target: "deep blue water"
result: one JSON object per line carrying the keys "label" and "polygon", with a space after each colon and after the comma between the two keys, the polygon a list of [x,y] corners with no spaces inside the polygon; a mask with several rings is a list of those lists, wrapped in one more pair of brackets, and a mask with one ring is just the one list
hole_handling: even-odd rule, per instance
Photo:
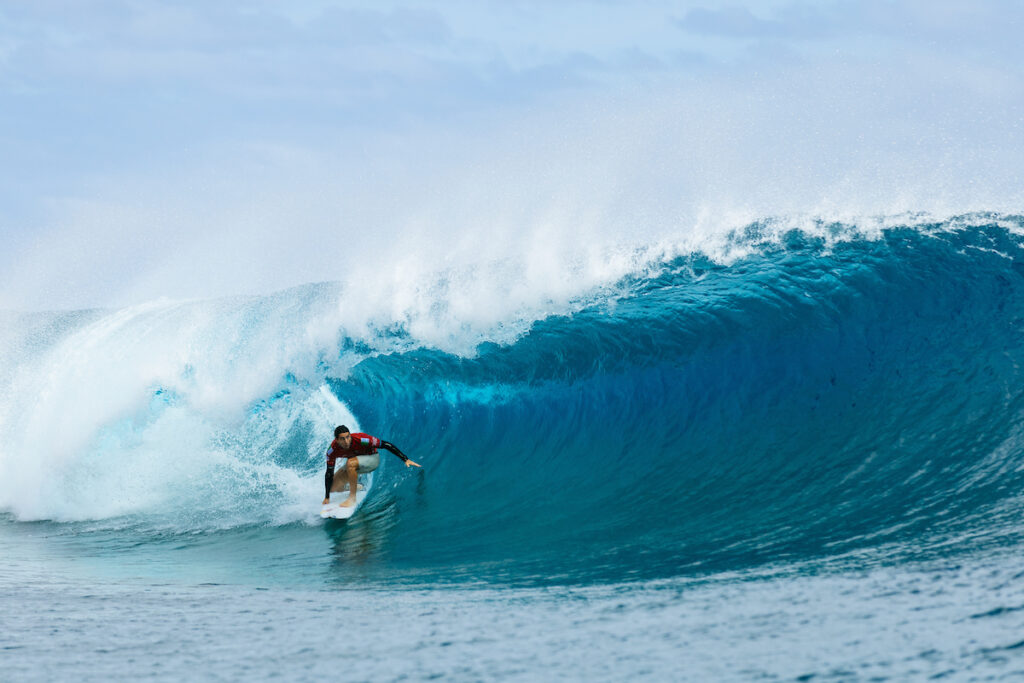
{"label": "deep blue water", "polygon": [[[343,287],[316,284],[275,295],[210,302],[160,303],[128,310],[7,315],[3,346],[0,465],[2,661],[25,680],[68,675],[74,664],[62,654],[77,640],[52,606],[64,600],[86,648],[101,651],[105,629],[116,646],[135,653],[146,639],[165,658],[206,650],[223,635],[225,666],[206,673],[228,679],[247,655],[240,641],[262,642],[271,661],[247,676],[324,673],[317,649],[331,641],[319,625],[348,606],[377,658],[365,677],[530,678],[539,672],[524,645],[507,646],[525,630],[535,659],[554,677],[832,678],[1020,675],[1024,624],[1020,567],[1024,432],[1024,218],[974,214],[931,224],[918,219],[879,230],[836,224],[779,233],[771,222],[753,224],[729,237],[735,259],[696,253],[669,256],[525,321],[511,337],[497,333],[466,352],[421,340],[407,320],[346,325]],[[363,509],[347,524],[318,519],[324,451],[333,425],[341,421],[394,442],[425,467],[419,472],[387,458]],[[138,657],[127,670],[172,678],[186,670],[169,662],[162,671]],[[173,645],[175,603],[194,605],[181,613],[192,645]],[[399,633],[409,633],[430,656],[402,654]],[[728,660],[698,653],[729,642],[740,652]],[[327,336],[311,332],[312,321],[339,318]],[[84,659],[102,679],[109,656]],[[227,637],[213,626],[219,613],[235,631]],[[143,628],[109,631],[124,617]],[[615,657],[588,659],[590,643]]]}

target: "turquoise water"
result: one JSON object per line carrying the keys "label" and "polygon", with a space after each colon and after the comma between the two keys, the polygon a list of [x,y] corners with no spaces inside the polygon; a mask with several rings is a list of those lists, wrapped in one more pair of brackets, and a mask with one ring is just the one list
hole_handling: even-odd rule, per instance
{"label": "turquoise water", "polygon": [[[457,326],[439,335],[450,314],[445,273],[423,295],[436,297],[423,318],[359,318],[343,284],[309,285],[266,297],[148,304],[127,309],[4,315],[0,416],[0,656],[7,679],[132,677],[230,679],[343,675],[356,679],[625,678],[753,679],[978,678],[1024,675],[1024,574],[1020,570],[1024,434],[1024,219],[976,213],[941,221],[908,220],[879,226],[816,223],[796,229],[765,220],[730,235],[723,251],[663,254],[572,298],[509,311],[494,327]],[[324,451],[338,422],[391,440],[425,467],[421,472],[386,458],[363,509],[346,524],[319,519]]]}

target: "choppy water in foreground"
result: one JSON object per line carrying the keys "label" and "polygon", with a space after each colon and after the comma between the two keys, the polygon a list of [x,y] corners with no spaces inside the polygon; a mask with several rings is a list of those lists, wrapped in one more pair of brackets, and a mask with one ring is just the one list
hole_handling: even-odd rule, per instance
{"label": "choppy water in foreground", "polygon": [[338,585],[318,589],[207,583],[184,576],[175,581],[88,579],[23,566],[5,569],[0,584],[0,603],[4,604],[0,650],[6,680],[145,678],[159,680],[287,680],[332,677],[348,680],[445,679],[468,680],[618,680],[635,677],[657,680],[1001,680],[1024,676],[1024,571],[1015,553],[1002,552],[958,562],[884,566],[852,558],[845,568],[809,564],[659,581],[531,588],[447,584],[398,587]]}

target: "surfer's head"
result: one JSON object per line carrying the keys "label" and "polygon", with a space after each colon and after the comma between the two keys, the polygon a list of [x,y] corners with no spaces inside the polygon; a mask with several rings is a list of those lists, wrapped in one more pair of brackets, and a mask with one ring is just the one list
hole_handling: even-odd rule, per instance
{"label": "surfer's head", "polygon": [[334,432],[335,440],[341,444],[344,448],[348,448],[351,441],[351,435],[349,430],[345,425],[341,425],[336,427]]}

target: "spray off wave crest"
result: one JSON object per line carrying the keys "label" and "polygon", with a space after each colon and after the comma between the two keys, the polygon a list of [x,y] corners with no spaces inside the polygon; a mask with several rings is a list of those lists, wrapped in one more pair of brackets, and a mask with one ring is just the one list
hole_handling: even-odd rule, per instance
{"label": "spray off wave crest", "polygon": [[419,566],[506,562],[534,565],[539,574],[665,575],[695,569],[887,547],[913,552],[969,538],[978,543],[1015,537],[1021,476],[1013,461],[1024,446],[1021,334],[1024,318],[1024,220],[1013,216],[977,214],[938,221],[922,215],[849,223],[815,220],[766,220],[709,236],[698,249],[692,241],[646,245],[604,260],[585,250],[563,281],[511,259],[411,279],[394,277],[297,288],[271,296],[192,302],[159,302],[123,310],[13,316],[3,343],[7,401],[0,412],[1,506],[21,519],[106,519],[145,514],[157,525],[179,531],[309,520],[322,485],[322,450],[330,427],[339,422],[386,436],[425,463],[429,473],[417,484],[384,471],[377,500],[421,510],[414,530],[391,529],[388,544],[395,563]]}

